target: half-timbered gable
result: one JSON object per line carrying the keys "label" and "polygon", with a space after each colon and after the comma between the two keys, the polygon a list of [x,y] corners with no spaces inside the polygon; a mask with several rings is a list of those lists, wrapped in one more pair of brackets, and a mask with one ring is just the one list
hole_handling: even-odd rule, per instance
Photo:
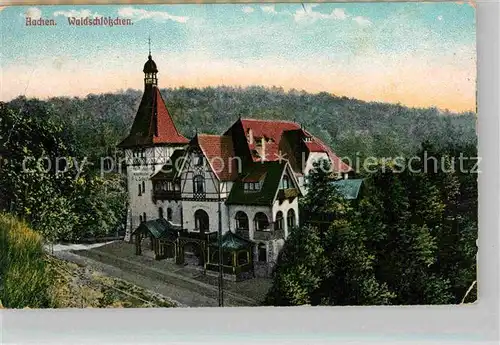
{"label": "half-timbered gable", "polygon": [[[234,155],[232,139],[230,136],[222,136],[198,134],[190,142],[180,174],[182,183],[181,191],[182,195],[183,205],[184,224],[188,230],[194,229],[196,232],[198,220],[194,213],[203,211],[208,219],[209,225],[206,230],[218,230],[218,203],[226,199],[232,186],[233,181],[238,175],[238,160]],[[221,211],[223,224],[227,224],[227,213],[225,208]]]}

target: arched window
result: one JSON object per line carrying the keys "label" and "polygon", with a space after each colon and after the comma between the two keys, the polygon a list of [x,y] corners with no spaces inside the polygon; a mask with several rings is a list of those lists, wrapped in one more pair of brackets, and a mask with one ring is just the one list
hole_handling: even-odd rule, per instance
{"label": "arched window", "polygon": [[275,230],[282,230],[283,228],[283,213],[282,211],[278,211],[276,215],[275,228]]}
{"label": "arched window", "polygon": [[207,213],[203,210],[200,209],[196,211],[194,215],[195,219],[195,231],[198,231],[202,233],[207,232],[209,229],[209,218]]}
{"label": "arched window", "polygon": [[139,215],[139,220],[141,224],[143,221],[142,215]]}
{"label": "arched window", "polygon": [[144,211],[143,216],[143,221],[146,222],[146,214]]}
{"label": "arched window", "polygon": [[269,230],[269,222],[268,218],[264,213],[260,212],[259,212],[255,215],[254,220],[255,230],[260,231]]}
{"label": "arched window", "polygon": [[198,175],[194,177],[193,182],[193,193],[196,194],[204,194],[205,192],[205,184],[204,177],[200,175]]}
{"label": "arched window", "polygon": [[261,243],[261,244],[258,245],[258,261],[261,262],[266,262],[267,260],[267,250],[266,245]]}
{"label": "arched window", "polygon": [[162,206],[161,208],[160,206],[158,210],[159,214],[159,218],[164,218],[164,214]]}
{"label": "arched window", "polygon": [[246,213],[242,211],[238,211],[235,216],[236,224],[236,229],[239,230],[249,230],[249,224],[248,217]]}
{"label": "arched window", "polygon": [[145,183],[143,180],[142,185],[142,191],[144,194],[145,190]]}
{"label": "arched window", "polygon": [[141,196],[142,195],[142,191],[141,184],[139,184],[138,187],[138,196]]}
{"label": "arched window", "polygon": [[282,185],[282,189],[286,189],[291,188],[291,185],[289,176],[285,175],[283,176]]}
{"label": "arched window", "polygon": [[172,210],[171,208],[167,208],[167,219],[168,221],[172,221]]}
{"label": "arched window", "polygon": [[289,229],[292,228],[296,226],[295,213],[293,209],[290,209],[287,214],[287,226]]}

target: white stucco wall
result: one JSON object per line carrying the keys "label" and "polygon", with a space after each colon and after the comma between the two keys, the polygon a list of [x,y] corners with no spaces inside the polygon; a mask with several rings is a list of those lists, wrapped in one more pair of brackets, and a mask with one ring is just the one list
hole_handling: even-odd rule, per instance
{"label": "white stucco wall", "polygon": [[[158,219],[159,213],[159,206],[163,207],[165,219],[167,215],[167,208],[171,207],[173,211],[173,222],[180,223],[180,217],[181,201],[177,202],[159,201],[155,204],[152,199],[152,195],[153,189],[150,177],[159,170],[166,163],[173,152],[177,149],[181,149],[184,147],[180,145],[178,146],[157,146],[144,149],[145,165],[134,165],[132,150],[125,150],[128,195],[130,212],[131,212],[131,222],[130,227],[133,231],[140,223],[140,217],[146,212],[146,220]],[[142,191],[142,185],[143,181],[145,185],[144,191]],[[139,195],[139,185],[141,185],[141,195]]]}
{"label": "white stucco wall", "polygon": [[285,239],[289,236],[289,231],[287,221],[287,216],[289,209],[293,209],[295,213],[295,218],[296,224],[299,224],[298,200],[297,196],[291,202],[287,199],[285,200],[280,204],[278,200],[275,201],[272,208],[273,217],[273,221],[277,220],[276,219],[276,215],[279,211],[283,212],[283,216],[284,218],[283,223],[283,227],[285,234]]}
{"label": "white stucco wall", "polygon": [[228,205],[228,209],[230,226],[231,231],[236,232],[236,222],[235,217],[237,212],[241,211],[245,212],[248,217],[249,221],[249,237],[252,241],[254,237],[253,235],[255,231],[254,216],[259,212],[266,214],[270,223],[270,228],[273,229],[273,218],[272,211],[271,207],[263,206],[239,205]]}
{"label": "white stucco wall", "polygon": [[[205,211],[208,215],[209,219],[209,232],[214,232],[218,231],[219,227],[218,210],[218,201],[188,201],[184,200],[182,203],[183,221],[183,227],[189,231],[194,231],[195,227],[195,212],[200,209]],[[221,202],[222,220],[222,232],[225,233],[229,228],[228,224],[227,207]]]}

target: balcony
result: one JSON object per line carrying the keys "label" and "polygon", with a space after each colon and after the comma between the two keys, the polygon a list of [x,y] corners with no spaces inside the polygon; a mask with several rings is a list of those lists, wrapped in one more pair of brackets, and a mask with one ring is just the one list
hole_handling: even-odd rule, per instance
{"label": "balcony", "polygon": [[265,230],[263,231],[255,231],[253,235],[253,240],[258,241],[266,241],[278,239],[284,239],[284,230]]}
{"label": "balcony", "polygon": [[181,199],[181,192],[179,191],[174,191],[172,190],[168,191],[164,190],[160,190],[158,191],[154,191],[152,196],[153,202],[155,202],[159,200],[177,200]]}
{"label": "balcony", "polygon": [[277,197],[280,202],[281,202],[286,199],[292,199],[292,200],[299,195],[299,193],[297,189],[293,188],[290,188],[286,189],[279,189]]}
{"label": "balcony", "polygon": [[250,239],[249,230],[247,229],[236,229],[236,234],[242,237],[242,238],[249,239]]}

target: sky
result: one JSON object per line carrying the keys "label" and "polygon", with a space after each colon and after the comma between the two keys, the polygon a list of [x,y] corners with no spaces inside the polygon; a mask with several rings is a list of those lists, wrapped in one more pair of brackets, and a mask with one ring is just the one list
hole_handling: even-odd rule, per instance
{"label": "sky", "polygon": [[[242,4],[71,6],[5,7],[0,12],[0,74],[0,100],[7,101],[20,95],[42,98],[57,96],[84,96],[90,93],[113,92],[130,88],[143,89],[143,66],[148,56],[148,37],[151,36],[151,52],[159,70],[159,87],[200,87],[224,85],[241,86],[257,85],[282,87],[286,90],[295,89],[314,93],[323,92],[365,100],[398,103],[414,107],[436,107],[453,111],[475,110],[476,82],[476,60],[475,9],[468,3],[333,3],[311,4]],[[69,26],[68,18],[100,17],[131,19],[132,26]],[[57,26],[26,26],[26,18],[54,19]]]}

